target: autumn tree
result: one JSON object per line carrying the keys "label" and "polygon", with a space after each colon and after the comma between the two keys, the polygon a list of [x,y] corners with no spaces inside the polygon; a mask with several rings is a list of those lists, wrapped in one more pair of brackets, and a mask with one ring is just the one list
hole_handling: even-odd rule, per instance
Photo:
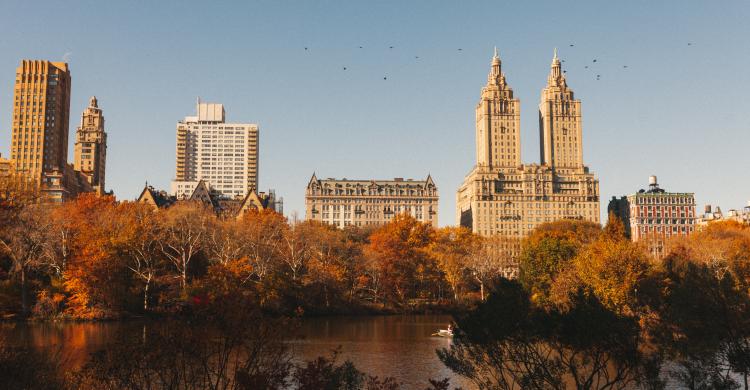
{"label": "autumn tree", "polygon": [[206,229],[205,240],[205,251],[210,262],[216,264],[226,265],[241,258],[247,244],[241,232],[239,223],[234,219],[218,218],[213,218],[208,221]]}
{"label": "autumn tree", "polygon": [[38,186],[26,177],[18,174],[13,174],[0,177],[0,220],[4,221],[8,225],[12,224],[15,217],[20,210],[28,206],[38,203],[41,199],[42,195]]}
{"label": "autumn tree", "polygon": [[474,239],[467,258],[467,265],[469,272],[480,288],[480,300],[484,301],[486,297],[486,286],[491,285],[493,279],[500,276],[507,278],[512,278],[517,276],[518,268],[518,253],[520,250],[520,241],[514,238],[505,237],[500,235],[492,235],[494,236],[484,237],[479,236]]}
{"label": "autumn tree", "polygon": [[747,226],[732,222],[720,222],[711,224],[686,238],[675,242],[659,268],[649,279],[649,284],[653,286],[643,298],[658,315],[648,329],[675,364],[674,374],[686,387],[695,388],[702,386],[717,388],[730,388],[737,385],[731,372],[738,374],[747,389],[750,376],[750,301],[747,285],[748,249],[750,249]]}
{"label": "autumn tree", "polygon": [[[584,286],[597,296],[598,300],[609,309],[619,313],[635,313],[638,304],[636,294],[640,285],[647,276],[651,268],[650,259],[644,248],[627,240],[621,239],[612,239],[607,235],[603,235],[600,239],[582,249],[573,260],[572,269],[575,277]],[[568,294],[573,294],[577,291],[571,290]]]}
{"label": "autumn tree", "polygon": [[633,318],[620,316],[608,310],[592,296],[576,295],[569,310],[547,309],[534,304],[529,292],[516,281],[500,279],[486,301],[480,304],[476,310],[456,316],[457,330],[450,347],[438,350],[438,356],[449,369],[471,381],[479,389],[588,389],[627,389],[646,382],[659,382],[656,378],[659,362],[653,362],[639,350],[640,333],[637,321]]}
{"label": "autumn tree", "polygon": [[620,217],[614,212],[610,211],[608,215],[608,219],[606,224],[603,229],[603,235],[607,237],[612,240],[621,240],[628,239],[628,234],[625,229],[625,226]]}
{"label": "autumn tree", "polygon": [[252,271],[251,275],[247,279],[261,284],[277,265],[282,235],[287,225],[286,221],[282,215],[270,210],[261,210],[251,209],[244,213],[242,217],[237,221],[237,228],[244,242],[242,258],[246,260]]}
{"label": "autumn tree", "polygon": [[279,258],[291,274],[292,281],[296,283],[301,276],[308,262],[310,249],[309,244],[310,226],[310,222],[294,222],[282,230],[281,241],[278,247]]}
{"label": "autumn tree", "polygon": [[149,310],[150,291],[152,284],[163,268],[164,264],[160,248],[161,233],[154,211],[148,206],[137,203],[125,203],[118,206],[117,211],[122,224],[124,225],[123,234],[116,239],[116,245],[129,269],[143,284],[143,311]]}
{"label": "autumn tree", "polygon": [[347,301],[351,303],[357,292],[367,278],[364,276],[365,272],[365,257],[362,249],[367,245],[370,235],[373,230],[371,227],[361,227],[349,226],[343,230],[344,238],[344,248],[343,261],[344,273],[342,281],[345,287]]}
{"label": "autumn tree", "polygon": [[438,268],[450,286],[453,293],[453,300],[459,300],[460,288],[465,281],[467,267],[472,250],[474,246],[475,236],[470,230],[464,227],[445,227],[435,231],[434,237],[428,247],[429,253],[436,261]]}
{"label": "autumn tree", "polygon": [[186,290],[191,264],[204,248],[205,238],[210,219],[214,217],[209,210],[199,203],[189,202],[178,202],[177,204],[161,212],[158,219],[161,236],[159,243],[160,251],[174,267],[177,272],[183,294]]}
{"label": "autumn tree", "polygon": [[68,313],[77,318],[91,318],[111,315],[127,307],[129,281],[127,268],[118,258],[116,242],[130,227],[123,219],[119,218],[115,201],[112,197],[86,194],[60,206],[64,208],[59,215],[66,216],[61,223],[64,229],[70,232],[71,239],[68,245],[70,249],[70,257],[63,274],[65,288],[69,295],[68,304]]}
{"label": "autumn tree", "polygon": [[520,258],[520,271],[519,278],[522,283],[532,294],[533,299],[544,302],[549,299],[550,290],[557,275],[568,266],[581,248],[597,239],[601,232],[600,225],[591,222],[572,220],[562,220],[540,225],[522,242],[522,248]]}
{"label": "autumn tree", "polygon": [[308,227],[309,252],[310,256],[307,273],[305,277],[306,289],[321,292],[313,296],[321,296],[326,308],[331,306],[332,297],[340,294],[340,289],[346,273],[347,252],[346,237],[343,232],[332,226],[311,222]]}
{"label": "autumn tree", "polygon": [[47,211],[43,205],[36,204],[20,207],[15,211],[10,223],[4,225],[0,232],[0,249],[11,262],[11,275],[17,275],[21,290],[21,307],[24,314],[29,314],[28,279],[29,272],[42,267],[45,262],[44,258],[51,234],[51,224]]}
{"label": "autumn tree", "polygon": [[420,266],[424,267],[429,260],[426,251],[432,237],[433,229],[429,224],[423,223],[408,215],[404,214],[395,216],[392,221],[372,233],[366,251],[372,259],[381,279],[380,283],[387,290],[386,294],[403,304],[409,298],[416,295],[417,282],[416,278],[417,270]]}

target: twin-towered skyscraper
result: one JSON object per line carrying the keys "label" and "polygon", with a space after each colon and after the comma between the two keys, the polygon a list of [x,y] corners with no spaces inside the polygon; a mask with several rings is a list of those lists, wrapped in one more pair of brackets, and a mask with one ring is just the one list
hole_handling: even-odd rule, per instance
{"label": "twin-towered skyscraper", "polygon": [[520,100],[515,98],[502,70],[500,58],[495,50],[487,83],[483,89],[476,110],[476,164],[457,192],[457,223],[483,235],[499,234],[510,237],[524,237],[539,224],[560,219],[579,219],[599,222],[599,182],[583,163],[582,143],[581,101],[574,98],[573,92],[568,86],[555,50],[546,86],[542,91],[539,112],[540,150],[541,164],[522,164],[520,149]]}

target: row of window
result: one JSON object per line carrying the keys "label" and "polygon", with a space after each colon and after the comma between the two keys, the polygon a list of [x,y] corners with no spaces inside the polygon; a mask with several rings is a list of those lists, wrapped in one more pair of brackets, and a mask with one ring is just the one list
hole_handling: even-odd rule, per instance
{"label": "row of window", "polygon": [[640,226],[640,233],[663,233],[661,232],[668,233],[689,233],[694,231],[694,227],[690,226],[691,227],[681,226]]}
{"label": "row of window", "polygon": [[663,204],[667,205],[684,204],[693,205],[694,201],[693,197],[677,196],[637,196],[635,204]]}

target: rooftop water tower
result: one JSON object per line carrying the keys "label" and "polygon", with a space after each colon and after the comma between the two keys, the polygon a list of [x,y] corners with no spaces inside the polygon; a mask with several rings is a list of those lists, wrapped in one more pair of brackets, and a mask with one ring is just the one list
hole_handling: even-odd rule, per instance
{"label": "rooftop water tower", "polygon": [[658,177],[654,175],[650,175],[652,176],[649,176],[649,190],[651,191],[658,190],[659,188],[657,178]]}

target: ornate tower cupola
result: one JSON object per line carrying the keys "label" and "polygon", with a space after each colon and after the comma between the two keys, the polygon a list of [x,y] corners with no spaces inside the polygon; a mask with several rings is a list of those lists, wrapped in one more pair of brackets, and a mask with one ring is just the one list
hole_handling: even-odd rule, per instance
{"label": "ornate tower cupola", "polygon": [[505,76],[502,70],[502,64],[496,47],[495,49],[487,82],[487,84],[482,88],[480,100],[476,108],[476,150],[477,166],[484,167],[515,167],[520,165],[520,101],[513,97],[513,90],[507,85]]}
{"label": "ornate tower cupola", "polygon": [[582,128],[580,100],[575,100],[573,91],[568,87],[564,73],[561,68],[561,62],[555,49],[546,86],[542,91],[539,109],[540,131],[540,151],[542,164],[550,166],[556,169],[578,169],[583,167],[582,150]]}
{"label": "ornate tower cupola", "polygon": [[495,46],[491,69],[488,75],[488,85],[495,85],[505,87],[506,84],[505,77],[501,70],[501,61],[498,54],[497,48]]}
{"label": "ornate tower cupola", "polygon": [[555,86],[561,88],[565,88],[567,87],[565,79],[561,69],[561,62],[557,55],[557,49],[554,50],[550,73],[548,77],[548,82],[547,86],[550,87]]}

